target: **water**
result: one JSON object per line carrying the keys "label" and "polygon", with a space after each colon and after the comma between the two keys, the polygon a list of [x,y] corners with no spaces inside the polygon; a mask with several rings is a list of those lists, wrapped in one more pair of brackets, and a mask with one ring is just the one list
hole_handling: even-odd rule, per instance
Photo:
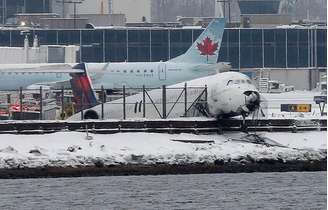
{"label": "water", "polygon": [[292,173],[260,173],[238,174],[219,174],[185,175],[143,176],[99,177],[65,178],[0,180],[0,209],[100,209],[223,209],[327,209],[326,199],[327,195],[326,186],[326,172],[294,172]]}

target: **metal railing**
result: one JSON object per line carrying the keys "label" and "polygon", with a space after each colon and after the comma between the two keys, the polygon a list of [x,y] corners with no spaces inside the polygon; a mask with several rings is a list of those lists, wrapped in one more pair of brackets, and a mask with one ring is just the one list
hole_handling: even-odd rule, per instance
{"label": "metal railing", "polygon": [[[203,87],[188,87],[186,83],[183,87],[166,87],[165,85],[160,88],[148,88],[144,86],[141,88],[128,88],[124,86],[120,89],[115,89],[116,94],[108,95],[104,87],[95,90],[97,97],[97,106],[99,110],[99,119],[106,119],[105,113],[107,108],[111,106],[116,107],[121,107],[117,109],[122,112],[121,119],[127,119],[133,106],[134,113],[138,113],[145,119],[150,109],[155,110],[156,115],[155,118],[165,119],[171,116],[177,107],[182,107],[181,116],[187,117],[191,110],[197,110],[205,115],[207,106],[207,86]],[[24,90],[20,87],[18,91],[9,91],[0,93],[0,117],[7,116],[6,119],[17,120],[55,120],[59,119],[64,120],[80,111],[82,121],[85,117],[86,110],[92,109],[92,105],[87,103],[82,92],[82,99],[79,105],[74,100],[74,96],[71,94],[72,90],[63,88],[57,89],[45,89],[41,87],[38,89],[30,90]],[[51,101],[51,110],[57,113],[51,115],[50,119],[47,113],[49,109],[48,101]],[[129,98],[132,94],[136,96],[137,100],[132,102]],[[192,97],[188,96],[190,91],[194,91]],[[118,100],[108,100],[115,96]],[[160,91],[160,95],[155,95]],[[157,93],[154,95],[154,90]]]}

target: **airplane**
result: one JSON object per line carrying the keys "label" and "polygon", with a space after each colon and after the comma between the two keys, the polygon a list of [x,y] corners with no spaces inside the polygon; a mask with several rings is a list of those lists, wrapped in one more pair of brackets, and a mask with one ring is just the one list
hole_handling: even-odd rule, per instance
{"label": "airplane", "polygon": [[[156,118],[177,118],[183,116],[201,116],[221,118],[225,118],[242,115],[244,118],[259,108],[260,102],[260,95],[258,91],[251,81],[249,77],[244,74],[236,72],[224,72],[213,75],[184,82],[166,87],[166,113],[162,112],[163,108],[162,89],[156,89],[148,91],[145,100],[145,115],[143,112],[143,104],[144,94],[141,93],[101,104],[97,101],[96,96],[92,88],[92,84],[87,74],[76,74],[71,81],[74,96],[77,106],[82,110],[67,119],[73,121],[87,119],[124,119],[123,106],[123,100],[125,100],[125,119],[134,118],[132,119],[145,117],[149,119]],[[187,103],[184,102],[185,97],[181,97],[185,84],[187,88]],[[207,94],[203,95],[205,86],[207,86],[206,90]],[[196,110],[191,108],[196,106]],[[207,103],[203,103],[206,99]]]}
{"label": "airplane", "polygon": [[48,88],[59,88],[63,86],[67,87],[71,78],[69,73],[82,73],[87,70],[92,81],[94,89],[98,89],[102,86],[106,89],[111,89],[120,88],[124,85],[128,87],[138,88],[145,84],[148,87],[159,87],[163,85],[175,84],[179,82],[215,74],[218,72],[228,71],[231,67],[229,63],[223,62],[217,63],[218,56],[223,36],[225,22],[224,18],[215,18],[201,34],[188,50],[184,54],[164,62],[139,62],[97,63],[65,64],[5,64],[0,67],[0,90],[16,90],[21,87],[29,89],[37,89],[41,86]]}

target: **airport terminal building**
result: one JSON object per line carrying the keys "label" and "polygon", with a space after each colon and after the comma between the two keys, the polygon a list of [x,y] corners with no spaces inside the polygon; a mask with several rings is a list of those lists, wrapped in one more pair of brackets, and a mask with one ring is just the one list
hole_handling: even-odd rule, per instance
{"label": "airport terminal building", "polygon": [[[8,29],[0,31],[0,46],[22,47],[24,44],[25,33],[29,34],[30,43],[32,44],[34,35],[37,35],[41,45],[76,45],[81,47],[76,60],[80,62],[134,62],[165,61],[184,53],[197,38],[203,30],[202,28],[188,27],[177,28],[171,27],[166,28],[160,27],[114,27],[103,29],[51,30],[41,29],[34,29],[29,31],[25,31],[14,29],[10,30]],[[305,28],[226,28],[224,34],[218,60],[231,63],[233,70],[240,71],[265,68],[272,69],[290,69],[290,71],[298,69],[314,69],[320,71],[326,71],[327,61],[327,32],[326,27],[311,27]],[[309,84],[305,89],[313,89],[315,84]],[[63,62],[55,59],[48,62]]]}
{"label": "airport terminal building", "polygon": [[[49,14],[55,13],[69,19],[67,23],[60,19],[49,17],[49,20],[62,23],[55,27],[40,24],[38,28],[1,28],[0,33],[0,47],[24,47],[24,36],[28,35],[31,47],[34,38],[37,34],[40,45],[75,45],[79,47],[77,55],[72,55],[74,61],[81,62],[137,62],[166,61],[185,52],[204,29],[198,26],[185,26],[185,22],[178,20],[178,16],[190,17],[191,13],[197,20],[205,16],[225,16],[227,23],[219,53],[218,61],[230,62],[233,70],[247,73],[254,78],[258,77],[258,71],[266,70],[269,74],[269,78],[293,85],[299,89],[314,89],[320,79],[320,73],[326,73],[327,61],[327,28],[325,22],[321,22],[321,27],[317,22],[297,25],[292,24],[303,23],[304,16],[290,15],[293,8],[297,8],[299,13],[305,13],[303,0],[290,6],[281,0],[239,0],[231,2],[210,0],[192,1],[156,0],[133,1],[127,0],[115,0],[101,1],[87,0],[77,7],[80,14],[87,12],[100,15],[114,15],[123,11],[127,21],[126,24],[111,24],[107,21],[103,27],[88,29],[83,29],[84,25],[80,27],[76,27],[74,18],[74,26],[64,27],[70,20],[72,24],[72,8],[61,1],[52,2],[48,1],[17,0],[13,1],[3,1],[0,5],[0,16],[4,25],[6,18],[13,17],[15,13],[23,13],[22,19],[24,23],[24,13]],[[48,63],[65,63],[64,56],[49,56]],[[231,15],[235,16],[238,11],[239,25],[231,24]],[[144,9],[134,19],[130,17],[138,6]],[[325,11],[326,4],[316,0],[312,4],[320,5],[322,9],[312,11]],[[51,50],[63,51],[63,46],[57,48],[53,46]],[[194,8],[202,8],[201,13],[194,13]],[[139,27],[130,27],[135,26],[132,21],[139,21]]]}
{"label": "airport terminal building", "polygon": [[[81,47],[78,60],[81,62],[134,62],[165,61],[184,53],[203,30],[198,28],[143,28],[120,27],[116,28],[105,29],[49,30],[37,29],[28,31],[31,44],[33,42],[33,38],[36,34],[41,45],[77,45]],[[220,49],[218,61],[231,62],[233,68],[237,70],[247,68],[294,68],[317,67],[326,67],[327,59],[326,50],[327,52],[327,29],[322,27],[314,28],[312,27],[295,29],[289,28],[272,28],[268,29],[246,28],[226,28],[224,34],[221,48]],[[20,30],[0,30],[0,46],[21,47],[24,45],[24,33]]]}

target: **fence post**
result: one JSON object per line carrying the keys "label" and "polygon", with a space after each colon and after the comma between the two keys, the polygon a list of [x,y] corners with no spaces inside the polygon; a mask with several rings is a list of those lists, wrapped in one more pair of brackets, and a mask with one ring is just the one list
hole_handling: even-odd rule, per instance
{"label": "fence post", "polygon": [[145,94],[146,89],[145,91],[145,85],[143,85],[143,103],[142,101],[143,105],[143,118],[147,117],[146,116],[146,100],[145,96],[146,92]]}
{"label": "fence post", "polygon": [[166,87],[164,84],[162,87],[162,113],[163,111],[162,115],[163,119],[166,119]]}
{"label": "fence post", "polygon": [[103,121],[104,117],[104,109],[105,97],[105,93],[103,85],[102,84],[101,89],[102,99],[101,100],[102,104],[101,102],[101,118]]}
{"label": "fence post", "polygon": [[19,94],[20,108],[20,120],[24,119],[23,118],[23,95],[22,88],[21,86],[19,90]]}
{"label": "fence post", "polygon": [[204,91],[205,95],[205,99],[204,99],[207,105],[207,99],[208,101],[207,97],[208,97],[207,85],[205,85],[205,91],[204,89],[205,93]]}
{"label": "fence post", "polygon": [[64,86],[62,86],[61,89],[61,119],[64,120],[65,119],[65,115],[64,108],[65,110],[64,105]]}
{"label": "fence post", "polygon": [[43,118],[43,95],[42,86],[40,86],[40,102],[39,107],[40,105],[39,109],[40,107],[40,114],[39,119],[42,120]]}
{"label": "fence post", "polygon": [[82,90],[81,99],[80,108],[81,112],[80,110],[81,114],[81,120],[84,120],[83,111],[84,106],[83,108],[84,94]]}
{"label": "fence post", "polygon": [[7,104],[10,105],[11,103],[11,94],[7,94]]}
{"label": "fence post", "polygon": [[185,83],[184,88],[184,115],[186,118],[187,114],[187,83]]}
{"label": "fence post", "polygon": [[126,117],[126,98],[125,85],[123,85],[123,118],[125,121]]}

